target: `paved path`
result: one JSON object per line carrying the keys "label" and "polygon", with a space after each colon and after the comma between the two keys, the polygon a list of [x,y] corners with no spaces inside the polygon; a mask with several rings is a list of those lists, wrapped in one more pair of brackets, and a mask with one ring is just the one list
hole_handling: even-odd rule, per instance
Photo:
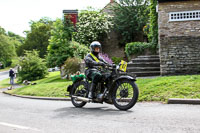
{"label": "paved path", "polygon": [[5,79],[9,78],[9,71],[3,71],[5,72],[0,72],[0,81]]}
{"label": "paved path", "polygon": [[127,111],[120,111],[116,109],[113,105],[103,104],[88,104],[83,108],[74,108],[71,102],[60,101],[37,100],[20,98],[7,95],[0,93],[0,132],[3,133],[71,133],[106,133],[104,132],[114,133],[170,133],[174,132],[179,133],[200,133],[200,105],[173,105],[157,103],[137,103],[131,110]]}

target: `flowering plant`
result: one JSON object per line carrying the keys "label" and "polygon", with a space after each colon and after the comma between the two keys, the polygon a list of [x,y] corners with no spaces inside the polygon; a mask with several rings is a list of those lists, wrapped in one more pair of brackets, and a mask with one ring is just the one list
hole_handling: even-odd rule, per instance
{"label": "flowering plant", "polygon": [[107,63],[112,64],[113,64],[112,59],[110,59],[108,55],[104,53],[99,53],[99,54]]}
{"label": "flowering plant", "polygon": [[76,32],[73,33],[73,36],[74,40],[82,44],[84,44],[88,46],[91,42],[96,40],[98,41],[103,39],[103,37],[105,37],[110,30],[113,25],[111,20],[111,16],[105,14],[97,11],[84,10],[86,11],[82,11],[79,15],[79,21],[76,26]]}

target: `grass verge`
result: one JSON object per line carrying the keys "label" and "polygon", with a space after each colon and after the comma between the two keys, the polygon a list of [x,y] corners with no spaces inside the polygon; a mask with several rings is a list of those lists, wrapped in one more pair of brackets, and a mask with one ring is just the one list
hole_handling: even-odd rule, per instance
{"label": "grass verge", "polygon": [[9,87],[11,85],[9,83],[10,79],[8,78],[9,79],[5,79],[1,81],[0,82],[0,89]]}
{"label": "grass verge", "polygon": [[[175,76],[161,77],[153,78],[137,79],[136,83],[138,86],[140,93],[139,97],[139,101],[166,101],[170,98],[200,98],[200,75],[189,75],[185,76]],[[59,72],[51,72],[48,77],[45,78],[40,80],[34,81],[38,84],[36,85],[29,85],[21,88],[8,91],[8,92],[12,94],[25,95],[35,96],[54,97],[64,97],[68,85],[72,84],[72,82],[65,79],[60,79],[60,75]],[[2,82],[6,82],[8,81],[4,81]]]}
{"label": "grass verge", "polygon": [[65,79],[60,79],[60,75],[59,72],[51,72],[46,78],[35,81],[32,83],[38,83],[35,85],[28,85],[21,88],[11,90],[7,91],[8,93],[20,95],[38,96],[47,97],[65,97],[66,91],[67,86],[71,84],[72,84],[72,82]]}

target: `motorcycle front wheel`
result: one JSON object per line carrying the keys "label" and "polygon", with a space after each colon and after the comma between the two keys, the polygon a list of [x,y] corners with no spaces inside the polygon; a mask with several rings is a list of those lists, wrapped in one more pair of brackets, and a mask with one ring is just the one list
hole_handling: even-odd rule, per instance
{"label": "motorcycle front wheel", "polygon": [[[72,87],[72,91],[71,95],[75,96],[86,97],[87,97],[87,91],[86,87],[87,89],[86,84],[84,81],[80,81],[75,83],[73,89]],[[84,106],[86,103],[86,102],[75,99],[77,98],[71,97],[72,104],[76,107],[80,108]]]}
{"label": "motorcycle front wheel", "polygon": [[127,110],[133,107],[137,101],[138,99],[139,91],[137,86],[134,81],[127,79],[121,79],[117,81],[116,80],[116,84],[114,88],[113,87],[112,99],[114,106],[120,110]]}

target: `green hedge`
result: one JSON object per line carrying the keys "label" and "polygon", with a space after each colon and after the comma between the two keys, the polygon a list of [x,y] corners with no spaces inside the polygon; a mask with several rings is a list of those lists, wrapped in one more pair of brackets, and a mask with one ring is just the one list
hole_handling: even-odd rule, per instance
{"label": "green hedge", "polygon": [[152,43],[140,42],[130,42],[132,43],[127,43],[125,47],[125,52],[128,57],[130,57],[132,55],[137,55],[142,54],[146,51],[144,50],[148,50],[146,49],[150,50],[153,54],[155,50],[154,49],[154,45],[150,44]]}
{"label": "green hedge", "polygon": [[121,61],[122,59],[123,61],[123,57],[112,57],[112,60],[114,64],[118,65]]}

